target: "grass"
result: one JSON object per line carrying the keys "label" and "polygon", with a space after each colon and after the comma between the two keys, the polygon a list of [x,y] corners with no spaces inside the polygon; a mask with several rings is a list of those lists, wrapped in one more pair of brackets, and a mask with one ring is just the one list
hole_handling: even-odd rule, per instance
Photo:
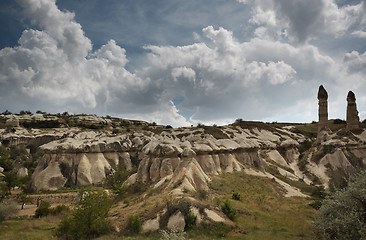
{"label": "grass", "polygon": [[[313,201],[311,199],[299,198],[286,198],[280,195],[280,187],[270,179],[248,175],[242,172],[235,172],[233,173],[225,173],[215,178],[209,183],[210,189],[209,194],[204,194],[203,201],[206,207],[219,211],[221,205],[227,199],[231,199],[234,190],[240,194],[241,201],[231,200],[232,208],[237,211],[237,216],[232,226],[220,224],[204,223],[193,227],[187,231],[186,239],[198,239],[202,240],[209,239],[312,239],[312,234],[313,230],[311,224],[315,211],[312,207],[307,205]],[[54,231],[61,217],[53,216],[43,218],[37,219],[17,219],[5,221],[0,224],[0,239],[14,239],[14,235],[19,239],[57,239],[53,235]],[[116,220],[119,222],[124,222],[131,211],[135,214],[139,214],[144,219],[149,219],[156,216],[156,210],[161,210],[166,204],[161,194],[155,192],[149,197],[142,201],[140,193],[136,193],[130,196],[130,201],[131,205],[127,208],[117,206],[109,213],[114,216],[118,211],[120,215]],[[103,236],[97,239],[161,239],[162,235],[158,232],[145,234],[129,234],[121,227],[121,235],[113,233]]]}
{"label": "grass", "polygon": [[34,240],[53,239],[57,239],[57,237],[53,235],[55,229],[58,223],[62,218],[58,216],[50,216],[36,219],[30,218],[21,218],[9,220],[0,223],[0,239],[5,240],[11,240],[15,239],[20,240]]}
{"label": "grass", "polygon": [[219,196],[222,201],[227,198],[230,198],[232,191],[229,186],[235,186],[235,190],[241,193],[242,201],[232,201],[232,207],[238,211],[238,216],[235,222],[237,226],[244,234],[237,234],[232,232],[228,233],[226,238],[231,239],[312,239],[312,227],[309,222],[312,220],[315,210],[307,205],[312,201],[302,198],[286,198],[281,196],[276,189],[273,182],[269,179],[259,177],[249,176],[241,172],[224,174],[210,182],[210,187],[214,189],[214,193]]}

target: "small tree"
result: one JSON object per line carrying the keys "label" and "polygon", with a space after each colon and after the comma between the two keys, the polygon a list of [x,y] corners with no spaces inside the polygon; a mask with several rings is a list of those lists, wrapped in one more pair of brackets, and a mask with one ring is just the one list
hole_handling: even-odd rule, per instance
{"label": "small tree", "polygon": [[190,210],[185,217],[184,220],[185,218],[185,230],[191,229],[196,223],[197,220],[197,216],[193,214]]}
{"label": "small tree", "polygon": [[21,209],[24,209],[24,205],[27,203],[32,203],[32,199],[27,195],[23,193],[21,193],[17,195],[18,204],[19,202],[21,205]]}
{"label": "small tree", "polygon": [[98,192],[86,193],[83,199],[79,202],[77,207],[74,211],[72,217],[64,218],[59,225],[57,231],[57,236],[74,239],[88,239],[92,238],[97,237],[108,232],[111,228],[110,222],[108,221],[107,216],[109,210],[112,204],[111,198],[103,191]]}
{"label": "small tree", "polygon": [[232,198],[233,200],[237,200],[240,201],[241,200],[241,196],[240,193],[236,192],[238,191],[233,190],[232,193]]}
{"label": "small tree", "polygon": [[221,205],[221,209],[224,214],[231,220],[234,221],[237,216],[237,212],[236,210],[232,208],[231,203],[229,199],[226,199],[224,203]]}
{"label": "small tree", "polygon": [[139,233],[142,229],[142,223],[140,217],[137,215],[133,215],[128,218],[128,226],[130,231],[134,233]]}
{"label": "small tree", "polygon": [[41,202],[37,209],[36,208],[35,217],[38,218],[43,217],[48,215],[50,212],[50,206],[51,206],[49,202],[45,201],[41,201]]}
{"label": "small tree", "polygon": [[366,173],[365,171],[356,178],[356,180],[350,183],[347,188],[339,190],[333,193],[324,200],[322,205],[319,210],[315,222],[315,227],[317,228],[319,235],[324,239],[366,239]]}

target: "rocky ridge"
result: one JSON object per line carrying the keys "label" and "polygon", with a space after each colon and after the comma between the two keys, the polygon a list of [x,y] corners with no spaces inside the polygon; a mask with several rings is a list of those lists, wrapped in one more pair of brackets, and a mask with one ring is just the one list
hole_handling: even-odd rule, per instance
{"label": "rocky ridge", "polygon": [[[17,126],[12,125],[0,130],[0,140],[3,146],[23,145],[34,151],[41,151],[43,155],[32,175],[30,186],[34,191],[58,189],[72,185],[78,186],[103,184],[107,176],[114,173],[122,166],[130,174],[124,185],[129,186],[141,183],[177,199],[184,197],[186,192],[209,191],[209,184],[211,180],[222,173],[243,172],[247,174],[269,178],[273,180],[281,190],[281,194],[287,197],[297,196],[304,197],[308,196],[290,183],[301,181],[310,184],[329,186],[336,177],[355,174],[366,167],[366,131],[360,129],[349,131],[342,127],[333,131],[320,131],[316,139],[299,128],[297,124],[269,124],[254,122],[237,121],[233,124],[219,127],[213,126],[203,126],[175,129],[148,123],[135,125],[121,120],[100,121],[100,119],[90,117],[89,123],[92,128],[65,125],[65,120],[60,118],[51,120],[61,122],[59,127],[51,128],[24,128],[21,124]],[[144,223],[144,230],[155,230],[165,213],[163,208]],[[213,221],[228,221],[223,215],[212,209],[205,209],[201,217]],[[170,220],[166,222],[167,226],[182,227],[182,212],[173,212]],[[314,133],[318,132],[317,124],[306,124],[305,127],[314,129]],[[93,129],[100,123],[104,128]],[[191,211],[196,211],[193,203]]]}

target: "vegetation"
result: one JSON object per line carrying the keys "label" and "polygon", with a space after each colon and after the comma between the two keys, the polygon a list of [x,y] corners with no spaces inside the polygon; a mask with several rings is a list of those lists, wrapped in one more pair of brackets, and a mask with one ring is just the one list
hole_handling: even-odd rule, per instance
{"label": "vegetation", "polygon": [[335,192],[328,197],[323,203],[318,212],[316,220],[314,225],[317,229],[319,235],[324,239],[366,239],[366,220],[365,216],[366,208],[366,172],[362,172],[354,181],[350,182],[347,188]]}
{"label": "vegetation", "polygon": [[241,196],[240,193],[239,193],[234,190],[233,190],[232,194],[232,198],[233,200],[237,200],[240,201],[241,200]]}
{"label": "vegetation", "polygon": [[121,195],[126,192],[127,188],[124,186],[123,185],[124,182],[127,178],[129,174],[125,169],[124,165],[122,161],[121,160],[117,167],[117,170],[113,173],[108,175],[105,180],[105,187],[111,189],[112,189],[113,192],[118,195]]}
{"label": "vegetation", "polygon": [[3,221],[11,216],[16,213],[19,209],[16,202],[12,200],[6,199],[0,202],[0,222]]}
{"label": "vegetation", "polygon": [[38,240],[43,239],[52,240],[56,240],[57,238],[52,230],[52,229],[56,228],[57,225],[60,220],[60,216],[47,216],[49,217],[31,219],[27,218],[19,218],[8,220],[1,222],[0,227],[0,239],[5,240],[13,240],[15,235],[17,240]]}
{"label": "vegetation", "polygon": [[232,207],[230,200],[226,199],[222,205],[221,204],[221,209],[224,214],[231,220],[234,221],[236,219],[237,215],[237,211],[234,209]]}
{"label": "vegetation", "polygon": [[36,210],[35,214],[35,218],[36,216],[37,218],[47,216],[50,212],[50,206],[51,206],[49,202],[45,201],[41,201],[39,206]]}
{"label": "vegetation", "polygon": [[128,228],[131,232],[136,234],[140,232],[141,232],[142,228],[142,222],[139,216],[137,215],[133,215],[128,218]]}
{"label": "vegetation", "polygon": [[[8,148],[0,145],[0,167],[4,168],[4,175],[5,175],[2,179],[5,183],[5,185],[0,184],[0,199],[11,193],[10,190],[17,186],[21,188],[25,192],[29,192],[29,189],[28,189],[30,178],[39,160],[42,156],[42,153],[36,152],[28,153],[27,149],[22,145],[17,146],[12,146]],[[16,173],[17,168],[18,169],[25,166],[28,170],[28,176],[24,177],[18,177]]]}
{"label": "vegetation", "polygon": [[97,237],[110,231],[111,227],[110,223],[107,217],[108,212],[112,204],[112,201],[105,191],[100,191],[98,192],[89,192],[82,194],[84,197],[78,204],[77,208],[73,212],[72,216],[64,218],[59,225],[57,229],[57,236],[62,237],[69,239],[88,239],[92,238]]}
{"label": "vegetation", "polygon": [[27,122],[22,122],[21,125],[25,128],[44,128],[57,128],[61,127],[61,123],[57,120],[42,120],[44,121],[38,120],[39,121],[34,120],[33,121]]}
{"label": "vegetation", "polygon": [[196,214],[195,216],[190,210],[185,216],[185,230],[189,230],[190,229],[194,226],[195,226],[197,218]]}
{"label": "vegetation", "polygon": [[[312,235],[314,228],[310,223],[313,219],[314,214],[316,210],[308,205],[315,200],[302,198],[287,198],[282,196],[284,190],[275,182],[270,179],[246,175],[244,172],[236,172],[222,174],[218,177],[212,180],[209,185],[212,195],[220,196],[220,200],[224,201],[232,196],[232,190],[226,186],[236,186],[236,191],[241,193],[242,201],[231,201],[232,209],[237,210],[237,216],[235,222],[237,231],[245,233],[239,237],[230,236],[228,232],[231,232],[230,227],[226,226],[227,232],[222,231],[222,235],[229,239],[315,239]],[[196,232],[192,233],[188,232],[189,237],[199,235],[202,239],[219,238],[217,235],[204,238],[209,232],[199,228],[196,230],[204,233],[200,233]]]}

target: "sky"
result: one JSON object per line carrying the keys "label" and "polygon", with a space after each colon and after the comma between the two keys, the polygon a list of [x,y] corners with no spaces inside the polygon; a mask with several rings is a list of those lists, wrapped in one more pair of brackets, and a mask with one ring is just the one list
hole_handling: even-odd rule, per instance
{"label": "sky", "polygon": [[355,93],[360,119],[366,119],[366,0],[149,0],[0,0],[0,112],[7,110],[16,113],[21,110],[42,111],[53,113],[83,113],[142,120],[176,127],[203,124],[227,124],[239,119],[272,122],[309,122],[318,120],[317,90],[322,84],[328,92],[328,106],[329,118],[346,119],[347,93],[351,90]]}

